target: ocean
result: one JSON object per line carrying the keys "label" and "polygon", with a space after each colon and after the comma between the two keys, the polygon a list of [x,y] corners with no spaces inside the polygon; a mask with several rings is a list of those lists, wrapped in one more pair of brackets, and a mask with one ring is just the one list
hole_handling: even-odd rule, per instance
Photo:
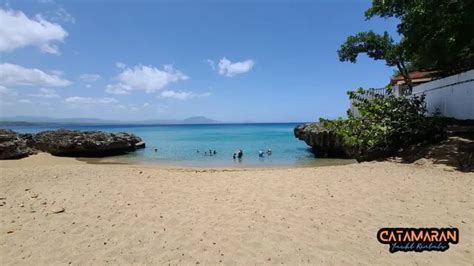
{"label": "ocean", "polygon": [[[293,130],[297,123],[276,123],[274,124],[217,124],[195,125],[149,125],[145,126],[129,125],[112,126],[108,125],[80,126],[76,125],[46,126],[9,126],[10,129],[23,133],[33,133],[45,130],[64,128],[78,130],[97,130],[111,132],[126,132],[136,134],[146,142],[146,148],[128,154],[106,158],[107,162],[122,162],[184,166],[222,167],[231,166],[255,167],[278,166],[303,166],[337,164],[346,162],[346,160],[339,160],[317,159],[306,144],[294,137]],[[233,154],[239,149],[243,150],[244,155],[241,160],[233,159]],[[268,148],[272,150],[271,156],[265,153],[263,157],[259,157],[259,150],[266,152]],[[215,155],[209,156],[209,150],[216,151]]]}

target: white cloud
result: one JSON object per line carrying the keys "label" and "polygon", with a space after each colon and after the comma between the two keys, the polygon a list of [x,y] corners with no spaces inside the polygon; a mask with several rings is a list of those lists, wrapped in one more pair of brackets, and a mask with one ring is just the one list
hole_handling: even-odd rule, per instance
{"label": "white cloud", "polygon": [[86,88],[91,88],[93,86],[90,84],[86,84]]}
{"label": "white cloud", "polygon": [[161,90],[165,89],[165,87],[171,83],[190,78],[180,71],[175,69],[170,65],[165,65],[162,70],[151,66],[138,65],[132,68],[125,68],[116,78],[119,82],[116,84],[109,84],[106,88],[106,92],[114,94],[127,94],[134,90],[143,90],[148,93],[152,93]]}
{"label": "white cloud", "polygon": [[54,98],[60,98],[60,97],[56,92],[54,89],[42,88],[41,88],[37,94],[30,94],[27,96],[37,97],[53,99]]}
{"label": "white cloud", "polygon": [[216,69],[216,66],[214,60],[208,59],[206,60],[208,64],[209,64],[213,71],[214,70]]}
{"label": "white cloud", "polygon": [[116,62],[115,65],[116,67],[122,69],[126,68],[126,65],[124,63],[120,62]]}
{"label": "white cloud", "polygon": [[36,15],[34,19],[28,18],[24,13],[20,11],[6,10],[0,9],[0,36],[0,52],[8,52],[20,48],[28,46],[37,46],[43,53],[59,54],[59,51],[56,42],[63,42],[68,34],[59,24],[53,23],[46,20],[39,15]]}
{"label": "white cloud", "polygon": [[72,97],[69,97],[65,99],[66,104],[67,103],[81,105],[104,105],[116,103],[118,102],[116,99],[107,97],[97,98],[87,97],[83,97],[76,96]]}
{"label": "white cloud", "polygon": [[150,104],[147,102],[143,104],[143,107],[148,107]]}
{"label": "white cloud", "polygon": [[47,71],[50,73],[57,76],[61,76],[64,75],[64,71],[58,70],[49,70],[51,71]]}
{"label": "white cloud", "polygon": [[211,93],[207,92],[199,94],[196,94],[197,97],[207,97],[211,96]]}
{"label": "white cloud", "polygon": [[82,81],[87,82],[94,82],[100,79],[101,77],[100,75],[96,74],[83,74],[79,77]]}
{"label": "white cloud", "polygon": [[16,106],[18,93],[15,89],[11,89],[0,85],[0,115],[2,111],[2,107],[9,106]]}
{"label": "white cloud", "polygon": [[31,69],[27,68],[17,65],[6,63],[2,63],[0,66],[0,85],[9,87],[26,86],[51,87],[62,87],[67,86],[71,84],[71,82],[56,75],[48,74],[38,69]]}
{"label": "white cloud", "polygon": [[131,111],[137,111],[142,109],[143,108],[148,107],[144,105],[142,106],[138,106],[134,104],[129,104],[125,105],[121,104],[119,105],[115,106],[119,108],[119,109]]}
{"label": "white cloud", "polygon": [[17,91],[13,89],[8,88],[0,85],[0,94],[1,98],[12,97],[14,97],[18,95]]}
{"label": "white cloud", "polygon": [[184,91],[180,91],[166,90],[162,92],[161,92],[160,96],[163,98],[166,98],[180,100],[187,100],[192,98],[203,97],[207,97],[211,95],[210,93],[195,94],[195,93]]}
{"label": "white cloud", "polygon": [[106,92],[110,94],[122,95],[126,95],[129,94],[132,89],[130,86],[120,83],[116,84],[110,84],[106,86]]}
{"label": "white cloud", "polygon": [[75,24],[75,18],[68,12],[62,7],[59,7],[57,10],[53,11],[46,12],[44,15],[44,17],[52,21],[57,21],[68,22],[74,24]]}
{"label": "white cloud", "polygon": [[218,66],[219,74],[231,77],[235,76],[235,75],[249,72],[253,67],[255,63],[254,61],[250,59],[240,62],[234,62],[234,63],[227,59],[227,58],[223,57],[219,62]]}
{"label": "white cloud", "polygon": [[168,91],[164,91],[161,93],[161,97],[166,98],[170,98],[180,100],[186,100],[192,97],[192,93],[183,91],[178,91],[166,90]]}
{"label": "white cloud", "polygon": [[32,101],[28,99],[21,99],[17,102],[21,103],[32,104]]}

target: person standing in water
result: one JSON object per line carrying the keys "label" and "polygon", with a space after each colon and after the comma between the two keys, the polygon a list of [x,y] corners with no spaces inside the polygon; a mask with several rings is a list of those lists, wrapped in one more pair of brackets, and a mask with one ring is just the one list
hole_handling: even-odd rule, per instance
{"label": "person standing in water", "polygon": [[239,158],[240,160],[243,156],[243,152],[240,148],[237,153],[238,160]]}

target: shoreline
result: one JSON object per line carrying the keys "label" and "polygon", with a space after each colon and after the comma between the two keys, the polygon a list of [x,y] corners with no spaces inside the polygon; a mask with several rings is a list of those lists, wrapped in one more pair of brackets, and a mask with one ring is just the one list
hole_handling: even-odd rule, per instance
{"label": "shoreline", "polygon": [[357,163],[357,161],[353,159],[341,159],[315,158],[313,162],[308,163],[290,164],[279,164],[273,163],[266,164],[264,163],[260,164],[238,163],[235,162],[211,164],[206,165],[205,162],[192,162],[184,161],[181,163],[178,162],[164,161],[136,160],[123,159],[111,157],[109,158],[76,158],[77,160],[92,164],[101,164],[132,165],[163,168],[178,168],[201,169],[279,169],[304,168],[323,167],[345,165]]}
{"label": "shoreline", "polygon": [[[200,170],[204,169],[223,170],[267,170],[276,169],[311,168],[348,165],[353,164],[357,164],[356,160],[348,159],[338,159],[316,158],[314,163],[305,164],[285,165],[287,164],[277,165],[277,164],[265,166],[249,164],[244,164],[235,166],[227,165],[222,165],[218,166],[214,165],[183,165],[169,162],[160,162],[136,161],[118,158],[115,156],[99,158],[79,157],[75,157],[55,156],[45,152],[39,152],[24,158],[9,160],[0,160],[0,167],[3,165],[25,165],[32,164],[39,165],[46,164],[46,165],[58,163],[65,164],[77,164],[79,163],[95,165],[111,165],[138,166],[154,168],[171,169],[181,169]],[[10,163],[2,163],[4,162],[12,162]]]}

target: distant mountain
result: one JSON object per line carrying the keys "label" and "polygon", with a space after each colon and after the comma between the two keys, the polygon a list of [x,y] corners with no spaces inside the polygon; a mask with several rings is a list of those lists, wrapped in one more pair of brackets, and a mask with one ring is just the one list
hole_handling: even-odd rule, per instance
{"label": "distant mountain", "polygon": [[203,116],[199,116],[187,118],[183,120],[173,120],[169,119],[153,120],[132,121],[110,120],[91,118],[53,118],[47,117],[25,116],[14,116],[12,117],[0,117],[0,125],[6,126],[11,125],[27,125],[50,124],[79,124],[94,125],[109,124],[118,125],[125,124],[142,125],[165,124],[203,124],[218,123],[218,121],[207,118]]}
{"label": "distant mountain", "polygon": [[218,121],[210,119],[206,117],[202,116],[194,116],[196,117],[191,117],[183,120],[183,123],[188,124],[208,124],[217,123]]}

